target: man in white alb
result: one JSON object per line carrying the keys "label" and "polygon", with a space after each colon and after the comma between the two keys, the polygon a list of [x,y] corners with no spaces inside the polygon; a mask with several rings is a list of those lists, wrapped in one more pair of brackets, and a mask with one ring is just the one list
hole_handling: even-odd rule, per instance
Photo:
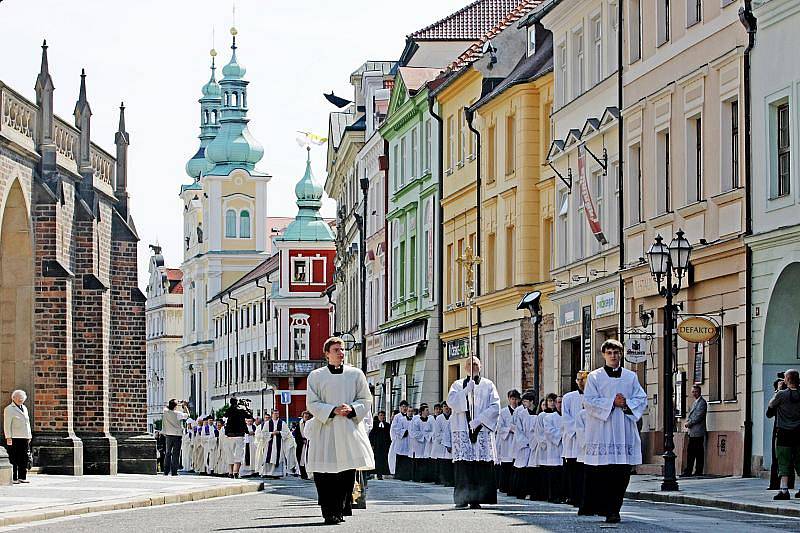
{"label": "man in white alb", "polygon": [[393,418],[390,428],[391,443],[389,453],[389,463],[390,469],[395,479],[405,481],[411,481],[413,474],[413,468],[411,444],[410,429],[411,422],[408,416],[409,406],[407,400],[402,400],[399,405],[399,412]]}
{"label": "man in white alb", "polygon": [[515,389],[511,389],[507,394],[508,405],[501,410],[498,423],[497,436],[497,459],[498,463],[497,468],[498,490],[506,494],[510,491],[513,469],[515,442],[514,427],[512,424],[512,417],[514,412],[518,406],[521,398],[519,391]]}
{"label": "man in white alb", "polygon": [[270,478],[281,478],[284,474],[284,465],[281,451],[284,444],[284,440],[289,434],[288,426],[282,419],[281,421],[278,409],[273,409],[271,413],[271,418],[264,422],[260,430],[260,437],[264,439],[265,449],[261,464],[259,465],[260,475]]}
{"label": "man in white alb", "polygon": [[589,372],[583,370],[578,372],[575,380],[578,389],[564,395],[562,401],[562,420],[563,424],[562,453],[564,460],[566,485],[565,490],[569,504],[576,507],[580,506],[583,498],[584,470],[583,462],[578,460],[581,444],[578,439],[577,428],[579,414],[583,409],[583,393]]}

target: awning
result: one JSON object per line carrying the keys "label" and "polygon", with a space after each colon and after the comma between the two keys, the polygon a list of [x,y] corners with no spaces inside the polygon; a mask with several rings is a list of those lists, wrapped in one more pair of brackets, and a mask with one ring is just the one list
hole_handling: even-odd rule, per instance
{"label": "awning", "polygon": [[415,343],[415,344],[391,350],[381,354],[382,361],[383,363],[393,361],[400,360],[415,356],[420,343]]}

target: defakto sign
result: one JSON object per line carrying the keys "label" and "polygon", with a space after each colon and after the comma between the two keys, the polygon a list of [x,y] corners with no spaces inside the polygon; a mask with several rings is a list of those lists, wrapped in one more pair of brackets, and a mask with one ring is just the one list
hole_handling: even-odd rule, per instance
{"label": "defakto sign", "polygon": [[718,333],[718,327],[714,321],[704,316],[694,316],[685,319],[677,326],[677,334],[683,339],[688,342],[695,343],[705,343],[715,338]]}

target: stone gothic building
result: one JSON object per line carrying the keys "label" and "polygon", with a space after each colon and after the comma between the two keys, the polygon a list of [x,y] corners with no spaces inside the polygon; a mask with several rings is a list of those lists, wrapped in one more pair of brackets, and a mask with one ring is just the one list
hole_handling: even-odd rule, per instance
{"label": "stone gothic building", "polygon": [[90,130],[92,113],[87,97],[86,75],[82,72],[79,96],[74,111],[74,126],[54,115],[53,102],[54,84],[49,73],[46,42],[43,46],[41,68],[35,84],[36,102],[31,102],[0,81],[0,397],[5,403],[13,389],[25,389],[32,421],[34,462],[46,473],[73,474],[155,473],[154,440],[146,436],[145,337],[145,299],[138,287],[136,230],[130,215],[127,188],[127,153],[130,137],[125,130],[124,107],[120,108],[119,128],[115,136],[116,158],[91,142]]}

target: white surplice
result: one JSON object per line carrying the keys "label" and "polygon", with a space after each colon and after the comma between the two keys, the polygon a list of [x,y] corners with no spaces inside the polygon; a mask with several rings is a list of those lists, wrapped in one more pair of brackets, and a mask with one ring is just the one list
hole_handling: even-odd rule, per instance
{"label": "white surplice", "polygon": [[388,454],[388,461],[391,474],[394,475],[397,455],[412,457],[410,430],[411,421],[406,416],[401,413],[397,413],[393,419],[390,428],[390,434],[391,442]]}
{"label": "white surplice", "polygon": [[217,441],[216,428],[209,426],[204,427],[202,439],[204,454],[204,469],[207,474],[213,473],[216,466]]}
{"label": "white surplice", "polygon": [[288,430],[284,438],[281,450],[281,453],[286,470],[285,474],[296,473],[297,471],[297,463],[296,442],[290,430]]}
{"label": "white surplice", "polygon": [[249,466],[243,459],[240,469],[240,477],[248,476],[254,473],[256,468],[255,457],[255,437],[254,439],[255,426],[251,425],[246,425],[246,432],[243,439],[243,444],[245,448],[245,457],[246,459],[249,453]]}
{"label": "white surplice", "polygon": [[562,399],[562,423],[563,427],[562,444],[562,457],[567,458],[577,458],[578,454],[578,444],[576,436],[576,418],[578,414],[583,408],[583,394],[577,390],[565,394]]}
{"label": "white surplice", "polygon": [[[495,434],[500,413],[500,400],[495,385],[491,380],[481,377],[479,382],[470,393],[466,392],[464,380],[458,380],[453,383],[449,391],[447,403],[452,410],[451,420],[452,456],[454,461],[483,461],[496,462]],[[469,437],[470,428],[468,417],[480,423],[480,431],[477,438],[477,442],[473,443]]]}
{"label": "white surplice", "polygon": [[539,455],[539,462],[541,466],[560,466],[563,464],[562,455],[562,435],[563,437],[562,417],[557,411],[550,413],[544,413],[542,417],[542,426],[543,438],[547,445],[545,450]]}
{"label": "white surplice", "polygon": [[449,420],[444,414],[440,414],[434,421],[434,438],[432,448],[431,457],[435,459],[451,459],[452,457],[448,449],[451,445],[450,428],[450,424]]}
{"label": "white surplice", "polygon": [[523,406],[519,406],[515,411],[511,421],[514,426],[514,466],[517,468],[526,468],[530,466],[532,450],[534,424],[537,416]]}
{"label": "white surplice", "polygon": [[261,436],[264,440],[264,453],[259,466],[259,471],[262,476],[276,476],[280,477],[284,475],[284,471],[282,457],[282,449],[284,440],[289,433],[288,425],[282,420],[275,421],[271,418],[262,423],[261,432]]}
{"label": "white surplice", "polygon": [[[343,364],[341,373],[332,373],[329,365],[315,370],[309,374],[307,385],[307,409],[315,416],[306,425],[309,441],[308,468],[309,472],[336,473],[352,469],[361,470],[371,470],[375,468],[374,457],[364,423],[364,417],[370,413],[372,398],[365,375],[360,369]],[[354,417],[337,416],[329,417],[333,410],[341,404],[348,404],[353,410]]]}
{"label": "white surplice", "polygon": [[230,444],[225,436],[224,427],[218,430],[218,436],[216,450],[216,464],[214,468],[214,473],[226,475],[230,472],[231,453],[229,448]]}
{"label": "white surplice", "polygon": [[501,409],[498,422],[497,435],[497,459],[498,463],[507,462],[512,462],[514,458],[515,441],[514,437],[515,429],[512,423],[512,417],[514,413],[514,409],[509,405]]}
{"label": "white surplice", "polygon": [[183,434],[181,444],[181,459],[182,471],[187,472],[192,470],[193,450],[193,430],[190,428],[185,428]]}
{"label": "white surplice", "polygon": [[434,431],[434,421],[432,416],[428,416],[425,421],[418,414],[412,419],[410,427],[411,445],[413,457],[423,459],[431,458],[431,451],[433,443]]}
{"label": "white surplice", "polygon": [[[586,411],[585,434],[585,463],[591,465],[624,464],[637,465],[642,463],[641,443],[637,423],[647,406],[647,395],[640,385],[635,373],[623,367],[620,378],[611,378],[602,367],[591,372],[588,377],[584,393],[584,406]],[[614,399],[619,392],[626,398],[628,412],[614,405]]]}

